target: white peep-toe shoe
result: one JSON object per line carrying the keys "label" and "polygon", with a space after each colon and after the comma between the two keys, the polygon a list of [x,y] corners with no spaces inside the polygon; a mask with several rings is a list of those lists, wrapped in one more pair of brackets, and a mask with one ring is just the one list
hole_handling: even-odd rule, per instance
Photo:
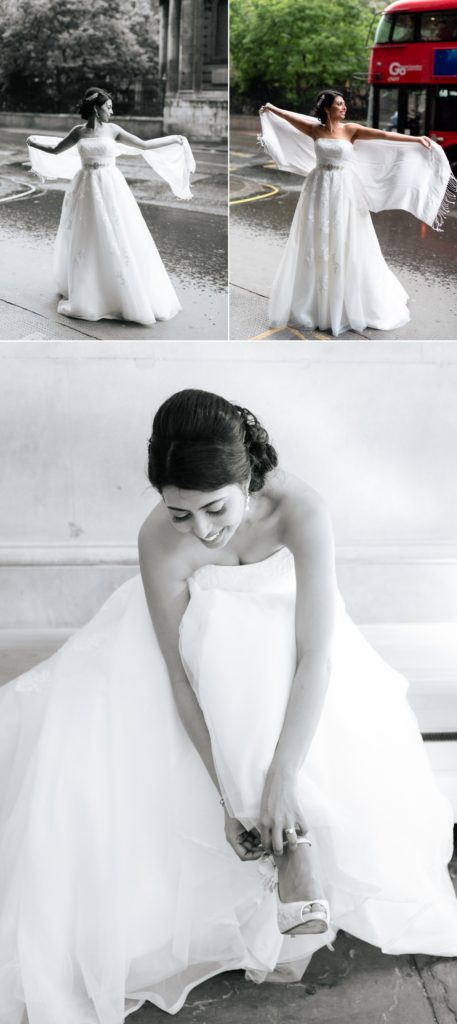
{"label": "white peep-toe shoe", "polygon": [[[329,914],[329,904],[327,900],[319,898],[306,901],[298,901],[285,903],[281,900],[277,884],[278,926],[281,933],[287,935],[319,934],[328,930],[330,925]],[[299,835],[296,840],[298,844],[302,843],[311,846],[311,842],[306,835]],[[303,925],[311,927],[302,929]],[[301,931],[294,931],[299,927]]]}
{"label": "white peep-toe shoe", "polygon": [[[317,899],[287,903],[282,902],[277,888],[278,920],[279,931],[283,934],[294,936],[323,933],[329,929],[329,905],[327,900]],[[309,924],[310,928],[301,928]],[[300,927],[300,931],[295,930]]]}

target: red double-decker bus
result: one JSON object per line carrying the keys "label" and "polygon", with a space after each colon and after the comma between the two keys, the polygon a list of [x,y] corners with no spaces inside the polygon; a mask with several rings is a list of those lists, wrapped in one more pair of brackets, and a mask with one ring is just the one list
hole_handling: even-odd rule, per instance
{"label": "red double-decker bus", "polygon": [[416,135],[428,135],[444,147],[455,174],[457,167],[457,0],[397,0],[385,9],[378,25],[371,53],[368,78],[370,87],[368,121],[371,126]]}

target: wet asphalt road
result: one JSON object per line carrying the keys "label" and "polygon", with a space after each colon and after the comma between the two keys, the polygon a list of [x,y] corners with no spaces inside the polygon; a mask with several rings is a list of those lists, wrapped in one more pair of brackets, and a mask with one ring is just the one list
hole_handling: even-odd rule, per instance
{"label": "wet asphalt road", "polygon": [[[317,331],[307,331],[297,325],[274,330],[268,329],[267,300],[270,286],[285,243],[302,184],[300,177],[278,171],[256,146],[254,134],[237,132],[231,135],[231,195],[235,202],[230,211],[231,293],[231,338],[239,340],[246,339],[331,340],[331,335]],[[351,331],[337,339],[368,340],[457,340],[457,208],[448,216],[443,232],[435,232],[406,213],[394,210],[372,216],[384,256],[410,296],[411,322],[397,331],[384,332],[367,329],[361,335]],[[277,190],[276,194],[264,199],[251,198]]]}
{"label": "wet asphalt road", "polygon": [[[126,176],[160,252],[183,306],[182,312],[171,321],[147,327],[114,321],[89,322],[60,316],[56,312],[56,298],[52,286],[52,253],[65,187],[63,182],[41,183],[29,174],[25,159],[25,133],[0,129],[0,199],[7,199],[0,203],[0,338],[4,340],[27,338],[137,340],[221,340],[227,339],[227,227],[226,204],[227,191],[226,154],[222,148],[194,147],[198,170],[193,180],[194,199],[188,204],[174,198],[165,184],[152,179],[142,157],[119,160],[119,166]],[[9,198],[13,194],[28,191],[32,185],[34,191],[20,199]]]}

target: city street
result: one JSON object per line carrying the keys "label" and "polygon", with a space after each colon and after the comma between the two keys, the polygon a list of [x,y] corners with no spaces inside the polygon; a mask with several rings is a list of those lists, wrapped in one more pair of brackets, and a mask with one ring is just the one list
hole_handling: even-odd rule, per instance
{"label": "city street", "polygon": [[183,308],[180,314],[172,320],[147,327],[125,322],[103,320],[94,323],[62,316],[56,313],[57,299],[53,289],[52,268],[53,244],[58,225],[65,184],[61,181],[43,184],[30,174],[27,161],[26,138],[31,131],[0,128],[0,340],[57,340],[223,340],[227,338],[227,186],[226,151],[223,146],[197,145],[193,147],[198,170],[192,180],[193,200],[182,203],[174,197],[165,183],[154,177],[141,157],[124,157],[117,161],[137,200],[175,287]]}
{"label": "city street", "polygon": [[[230,331],[232,340],[332,340],[331,333],[307,330],[294,323],[269,329],[267,315],[269,290],[286,241],[303,180],[298,176],[279,171],[257,144],[255,130],[233,130],[231,136],[230,277],[231,282]],[[457,340],[457,308],[455,300],[457,285],[457,207],[453,207],[442,232],[436,232],[402,211],[386,212],[374,215],[373,219],[384,256],[410,296],[411,321],[399,330],[386,332],[367,329],[361,334],[351,331],[339,336],[340,340]]]}

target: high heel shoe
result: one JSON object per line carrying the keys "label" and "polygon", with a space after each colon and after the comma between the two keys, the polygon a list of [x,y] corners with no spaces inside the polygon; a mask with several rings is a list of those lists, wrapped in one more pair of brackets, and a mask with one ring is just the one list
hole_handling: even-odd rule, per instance
{"label": "high heel shoe", "polygon": [[[284,935],[320,934],[328,930],[330,925],[329,904],[327,900],[321,898],[287,903],[282,902],[279,893],[279,887],[277,887],[278,922],[279,930]],[[300,927],[300,931],[295,930]]]}

